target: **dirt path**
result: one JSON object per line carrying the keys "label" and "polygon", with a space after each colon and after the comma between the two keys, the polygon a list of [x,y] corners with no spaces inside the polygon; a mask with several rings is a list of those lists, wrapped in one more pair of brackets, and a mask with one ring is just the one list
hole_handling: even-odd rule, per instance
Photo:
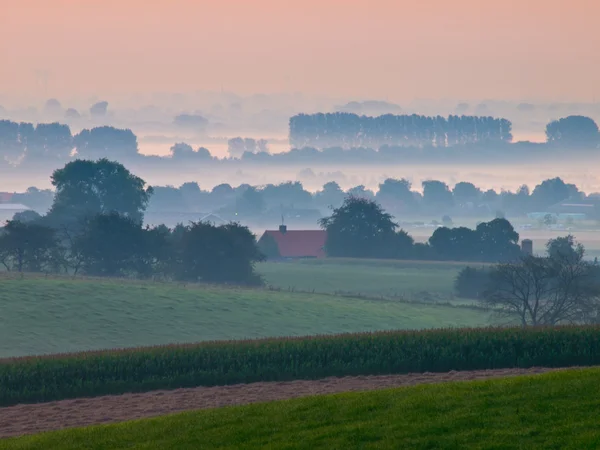
{"label": "dirt path", "polygon": [[0,437],[8,437],[66,428],[118,422],[192,410],[286,399],[321,394],[328,394],[353,391],[363,391],[403,386],[453,381],[476,380],[528,374],[537,374],[562,369],[533,368],[531,369],[509,369],[482,371],[413,374],[401,375],[330,378],[319,380],[302,380],[287,382],[267,382],[211,387],[204,387],[91,398],[83,398],[38,404],[26,404],[0,408]]}

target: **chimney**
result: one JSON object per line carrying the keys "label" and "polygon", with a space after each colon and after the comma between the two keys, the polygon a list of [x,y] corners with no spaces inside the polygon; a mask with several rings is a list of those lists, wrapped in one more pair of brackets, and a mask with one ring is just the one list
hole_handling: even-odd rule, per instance
{"label": "chimney", "polygon": [[283,234],[285,234],[287,231],[287,226],[282,224],[282,225],[279,226],[279,231]]}
{"label": "chimney", "polygon": [[521,243],[521,249],[523,254],[528,256],[532,256],[533,254],[533,244],[532,240],[528,239],[524,239]]}

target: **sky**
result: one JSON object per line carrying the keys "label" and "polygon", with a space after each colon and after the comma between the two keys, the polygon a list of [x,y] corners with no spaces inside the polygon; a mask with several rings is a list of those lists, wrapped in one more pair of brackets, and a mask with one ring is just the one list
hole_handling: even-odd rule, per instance
{"label": "sky", "polygon": [[562,101],[600,101],[600,27],[596,24],[600,13],[600,2],[596,0],[367,0],[0,0],[0,98],[115,97],[156,92],[217,91],[223,89],[241,94],[293,92],[360,99],[377,99],[400,102],[415,99],[488,99]]}

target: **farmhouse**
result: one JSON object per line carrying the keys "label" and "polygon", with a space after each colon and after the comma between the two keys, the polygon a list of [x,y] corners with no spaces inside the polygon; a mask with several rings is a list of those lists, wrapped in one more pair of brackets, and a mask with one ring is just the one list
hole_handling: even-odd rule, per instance
{"label": "farmhouse", "polygon": [[321,258],[325,256],[324,248],[326,240],[327,234],[325,230],[287,230],[286,225],[281,225],[278,230],[266,230],[258,241],[259,248],[269,259]]}

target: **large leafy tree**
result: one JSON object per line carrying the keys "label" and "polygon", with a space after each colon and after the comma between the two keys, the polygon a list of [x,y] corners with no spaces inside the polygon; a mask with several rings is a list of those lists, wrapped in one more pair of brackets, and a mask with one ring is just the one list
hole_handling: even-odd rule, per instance
{"label": "large leafy tree", "polygon": [[183,281],[219,283],[246,284],[255,285],[263,283],[262,279],[254,270],[254,263],[264,260],[264,256],[259,249],[255,237],[247,227],[234,223],[218,226],[205,222],[197,222],[185,227],[181,226],[173,231],[175,254],[174,274],[175,278]]}
{"label": "large leafy tree", "polygon": [[53,173],[51,179],[56,193],[49,217],[58,222],[71,221],[84,217],[91,217],[97,214],[104,214],[114,212],[128,217],[137,222],[141,222],[146,208],[153,191],[151,187],[147,187],[145,181],[129,172],[122,164],[104,159],[96,161],[77,160],[67,164]]}
{"label": "large leafy tree", "polygon": [[393,221],[393,217],[384,211],[378,203],[367,199],[350,196],[346,198],[341,207],[334,209],[332,215],[320,220],[320,226],[327,231],[326,250],[328,255],[336,257],[383,258],[401,258],[411,251],[413,240],[405,232],[395,233],[399,225]]}

